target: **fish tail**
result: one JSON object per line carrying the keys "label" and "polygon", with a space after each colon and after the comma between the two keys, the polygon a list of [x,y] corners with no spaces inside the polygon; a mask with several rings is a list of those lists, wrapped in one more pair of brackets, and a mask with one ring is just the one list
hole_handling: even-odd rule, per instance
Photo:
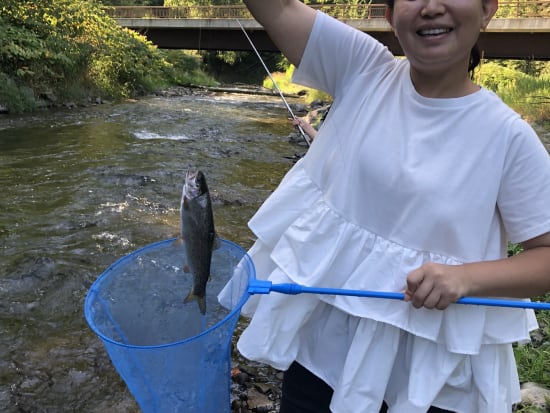
{"label": "fish tail", "polygon": [[198,303],[201,314],[205,315],[206,309],[206,299],[204,296],[202,297],[193,294],[193,291],[190,291],[186,298],[184,299],[184,303],[188,303],[191,301],[196,300]]}

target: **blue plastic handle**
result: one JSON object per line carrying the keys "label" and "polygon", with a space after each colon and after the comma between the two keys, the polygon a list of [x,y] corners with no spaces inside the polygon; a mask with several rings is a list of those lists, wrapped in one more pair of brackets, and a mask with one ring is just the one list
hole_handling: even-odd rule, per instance
{"label": "blue plastic handle", "polygon": [[[404,300],[404,293],[385,292],[381,291],[357,290],[316,287],[310,287],[292,283],[286,283],[274,284],[270,281],[253,279],[249,281],[248,290],[248,294],[268,294],[272,292],[294,295],[304,293],[331,295],[340,295],[389,299]],[[540,310],[550,310],[550,303],[538,302],[531,302],[511,300],[470,297],[463,297],[455,302],[459,304],[517,308]]]}

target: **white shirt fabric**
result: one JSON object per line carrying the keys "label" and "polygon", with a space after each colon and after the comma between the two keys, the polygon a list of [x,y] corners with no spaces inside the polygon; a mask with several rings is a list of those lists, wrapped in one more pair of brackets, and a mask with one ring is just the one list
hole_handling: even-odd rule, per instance
{"label": "white shirt fabric", "polygon": [[[508,240],[519,243],[550,231],[550,159],[534,130],[490,91],[483,89],[462,98],[432,99],[418,95],[411,81],[408,60],[398,59],[374,39],[319,12],[299,67],[295,72],[293,81],[328,92],[335,101],[309,152],[292,169],[248,224],[259,239],[249,252],[255,264],[257,277],[276,282],[293,282],[310,286],[400,292],[406,288],[406,275],[427,261],[455,265],[475,261],[505,258]],[[334,388],[331,410],[336,413],[378,412],[383,399],[388,403],[390,413],[426,412],[431,405],[461,413],[507,413],[520,398],[518,379],[511,343],[529,340],[529,332],[538,326],[532,310],[460,305],[452,305],[444,311],[413,308],[409,303],[392,300],[306,294],[294,296],[273,293],[250,298],[242,312],[254,316],[238,342],[239,351],[246,357],[285,370],[295,359]]]}

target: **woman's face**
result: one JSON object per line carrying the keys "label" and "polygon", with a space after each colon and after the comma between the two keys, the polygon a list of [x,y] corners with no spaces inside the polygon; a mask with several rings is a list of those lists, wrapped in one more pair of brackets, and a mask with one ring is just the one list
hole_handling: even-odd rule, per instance
{"label": "woman's face", "polygon": [[478,38],[481,29],[486,27],[497,8],[497,0],[395,0],[394,7],[389,20],[405,54],[415,69],[423,71],[433,71],[449,69],[459,64],[467,67],[471,50]]}

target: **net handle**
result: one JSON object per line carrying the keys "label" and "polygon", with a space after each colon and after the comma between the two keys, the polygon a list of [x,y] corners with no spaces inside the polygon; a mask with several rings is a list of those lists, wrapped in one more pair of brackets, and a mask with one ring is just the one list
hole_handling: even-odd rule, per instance
{"label": "net handle", "polygon": [[[253,279],[249,280],[248,291],[249,294],[268,294],[272,292],[294,295],[304,293],[331,295],[339,295],[374,298],[404,300],[406,294],[393,292],[343,289],[316,287],[310,287],[292,283],[284,283],[274,284],[270,281]],[[550,310],[550,303],[540,302],[533,302],[512,300],[483,298],[479,297],[463,297],[454,303],[459,304],[514,308],[541,310]]]}

